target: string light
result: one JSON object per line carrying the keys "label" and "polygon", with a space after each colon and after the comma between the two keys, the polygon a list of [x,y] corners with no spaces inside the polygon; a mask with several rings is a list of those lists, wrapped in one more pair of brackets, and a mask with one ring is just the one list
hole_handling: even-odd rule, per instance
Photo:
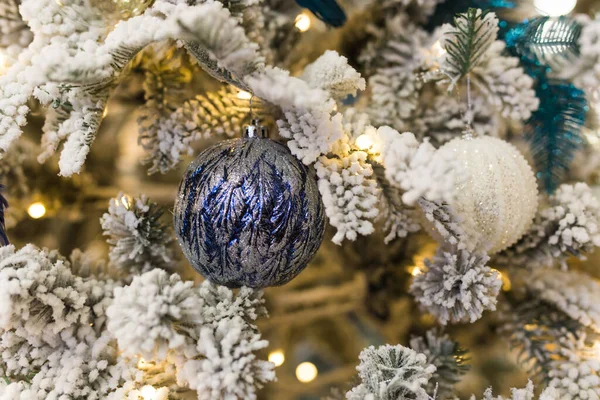
{"label": "string light", "polygon": [[512,286],[512,284],[508,276],[500,271],[496,269],[492,269],[492,271],[496,272],[499,276],[502,281],[502,290],[507,292],[511,290]]}
{"label": "string light", "polygon": [[142,387],[140,391],[142,396],[144,400],[155,400],[157,396],[157,391],[153,386],[147,385],[143,387]]}
{"label": "string light", "polygon": [[126,195],[123,195],[121,198],[121,202],[126,209],[129,209],[131,205],[131,200],[130,196]]}
{"label": "string light", "polygon": [[0,73],[4,72],[4,71],[7,67],[7,59],[4,53],[0,51]]}
{"label": "string light", "polygon": [[311,26],[311,21],[310,17],[306,14],[305,13],[301,13],[296,17],[295,22],[295,27],[301,31],[301,32],[305,32],[309,30]]}
{"label": "string light", "polygon": [[39,202],[35,202],[28,207],[27,211],[30,217],[34,219],[39,219],[43,217],[46,213],[46,208],[43,203]]}
{"label": "string light", "polygon": [[569,14],[575,7],[577,3],[577,0],[534,0],[534,5],[539,12],[544,15],[553,16],[559,16]]}
{"label": "string light", "polygon": [[252,98],[252,94],[246,91],[239,91],[237,95],[237,98],[241,100],[249,100]]}
{"label": "string light", "polygon": [[374,144],[373,140],[370,136],[366,134],[362,134],[356,138],[355,143],[358,148],[365,151],[371,149]]}
{"label": "string light", "polygon": [[313,381],[317,377],[318,373],[318,369],[313,363],[307,362],[303,362],[297,366],[296,371],[295,370],[297,379],[301,382],[306,383]]}
{"label": "string light", "polygon": [[438,58],[439,58],[444,55],[447,51],[442,47],[440,40],[437,40],[432,47],[432,51],[434,55]]}
{"label": "string light", "polygon": [[147,367],[148,367],[149,364],[144,358],[140,357],[139,361],[138,359],[137,368],[139,369],[143,369]]}
{"label": "string light", "polygon": [[285,356],[282,350],[275,350],[268,355],[268,360],[273,363],[277,367],[281,366],[284,362],[285,360]]}

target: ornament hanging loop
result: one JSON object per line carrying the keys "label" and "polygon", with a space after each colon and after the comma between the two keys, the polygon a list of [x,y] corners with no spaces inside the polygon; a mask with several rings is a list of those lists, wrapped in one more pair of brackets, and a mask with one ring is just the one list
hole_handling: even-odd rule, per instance
{"label": "ornament hanging loop", "polygon": [[244,138],[268,138],[268,131],[266,127],[261,125],[259,119],[253,119],[251,125],[245,126],[244,131]]}
{"label": "ornament hanging loop", "polygon": [[472,139],[478,136],[472,127],[474,115],[471,88],[471,78],[469,73],[466,77],[467,89],[467,109],[465,117],[465,121],[466,125],[465,129],[463,132],[463,139]]}
{"label": "ornament hanging loop", "polygon": [[254,117],[253,110],[253,103],[254,95],[253,93],[249,101],[249,115],[251,120],[251,124],[244,127],[243,138],[268,138],[268,132],[267,128],[261,125],[259,119]]}

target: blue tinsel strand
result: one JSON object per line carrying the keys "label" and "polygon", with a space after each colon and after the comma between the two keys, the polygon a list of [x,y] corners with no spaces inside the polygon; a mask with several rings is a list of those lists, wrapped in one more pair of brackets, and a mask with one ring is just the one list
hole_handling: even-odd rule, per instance
{"label": "blue tinsel strand", "polygon": [[310,10],[320,19],[329,25],[336,27],[341,27],[346,22],[347,18],[344,11],[335,0],[295,0],[299,5]]}
{"label": "blue tinsel strand", "polygon": [[[536,166],[538,177],[549,194],[557,188],[569,167],[575,153],[583,142],[581,130],[585,123],[588,107],[584,92],[568,82],[548,79],[548,74],[552,71],[550,55],[556,60],[561,57],[567,59],[578,54],[577,42],[581,29],[580,25],[566,17],[552,20],[547,17],[524,21],[507,32],[504,38],[507,44],[507,49],[512,55],[520,58],[521,64],[529,75],[536,79],[536,94],[540,101],[540,107],[527,122],[525,127]],[[545,24],[552,24],[551,29],[545,29]],[[551,49],[545,52],[545,48]]]}
{"label": "blue tinsel strand", "polygon": [[4,246],[10,244],[6,233],[5,226],[5,221],[4,212],[8,205],[7,201],[1,193],[4,188],[4,186],[0,184],[0,246]]}

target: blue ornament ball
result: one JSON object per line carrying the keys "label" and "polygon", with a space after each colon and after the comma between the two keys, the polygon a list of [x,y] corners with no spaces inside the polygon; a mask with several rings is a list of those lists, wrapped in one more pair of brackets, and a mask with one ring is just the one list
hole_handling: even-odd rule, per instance
{"label": "blue ornament ball", "polygon": [[244,286],[258,288],[285,284],[299,274],[306,266],[320,246],[325,230],[324,208],[314,176],[284,145],[266,138],[258,137],[245,137],[221,142],[203,151],[189,167],[180,185],[174,209],[174,222],[178,240],[186,256],[196,270],[214,283],[232,287]]}

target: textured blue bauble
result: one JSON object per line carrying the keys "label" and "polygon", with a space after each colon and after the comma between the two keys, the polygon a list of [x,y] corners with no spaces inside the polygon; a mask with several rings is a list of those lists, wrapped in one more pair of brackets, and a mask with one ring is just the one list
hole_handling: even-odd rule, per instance
{"label": "textured blue bauble", "polygon": [[198,272],[215,283],[231,287],[246,286],[256,288],[285,284],[299,274],[306,266],[322,243],[324,231],[324,209],[315,179],[298,159],[292,155],[286,146],[266,138],[255,137],[223,141],[203,151],[189,167],[180,185],[174,211],[174,222],[178,240],[187,258]]}

